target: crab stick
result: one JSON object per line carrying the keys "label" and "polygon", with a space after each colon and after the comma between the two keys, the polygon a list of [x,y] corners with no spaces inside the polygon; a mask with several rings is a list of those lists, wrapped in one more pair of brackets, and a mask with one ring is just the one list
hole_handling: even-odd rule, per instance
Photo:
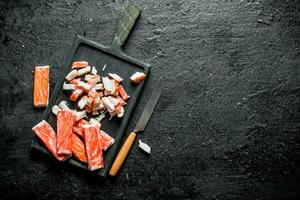
{"label": "crab stick", "polygon": [[63,86],[63,90],[75,90],[76,89],[76,85],[74,84],[68,84],[64,82]]}
{"label": "crab stick", "polygon": [[69,81],[70,81],[74,79],[74,77],[75,79],[78,74],[78,71],[75,69],[73,70],[67,74],[68,75],[64,78]]}
{"label": "crab stick", "polygon": [[73,84],[77,85],[81,80],[80,78],[77,78],[72,80],[71,79],[70,83]]}
{"label": "crab stick", "polygon": [[122,82],[123,81],[123,77],[122,79],[119,75],[112,73],[108,73],[108,74],[110,77],[118,82]]}
{"label": "crab stick", "polygon": [[144,80],[146,75],[144,73],[140,72],[137,72],[133,74],[130,78],[133,83],[137,84]]}
{"label": "crab stick", "polygon": [[66,110],[69,111],[71,110],[68,105],[66,101],[61,101],[58,105],[62,110]]}
{"label": "crab stick", "polygon": [[32,129],[36,134],[42,142],[52,154],[54,156],[60,161],[66,160],[69,156],[67,155],[59,155],[57,154],[56,141],[57,143],[56,134],[52,127],[44,120],[42,121],[32,128]]}
{"label": "crab stick", "polygon": [[77,62],[73,62],[72,67],[72,69],[74,69],[88,67],[88,62],[86,61],[75,61]]}
{"label": "crab stick", "polygon": [[76,119],[76,116],[73,115],[73,112],[69,111],[62,110],[57,113],[57,141],[56,145],[57,149],[57,154],[62,155],[60,154],[67,155],[71,155],[72,153],[72,136],[73,132],[72,131],[73,125]]}
{"label": "crab stick", "polygon": [[77,89],[73,91],[70,97],[70,100],[74,102],[76,101],[81,94],[83,94],[83,90],[79,88],[77,88]]}
{"label": "crab stick", "polygon": [[98,84],[94,85],[94,89],[97,90],[102,90],[103,88],[103,84],[99,83],[101,84]]}
{"label": "crab stick", "polygon": [[115,142],[114,138],[113,138],[105,132],[102,130],[100,130],[100,132],[102,139],[101,137],[101,142],[102,150],[105,151]]}
{"label": "crab stick", "polygon": [[77,85],[77,86],[86,92],[88,92],[92,87],[93,86],[89,84],[82,81],[80,81]]}
{"label": "crab stick", "polygon": [[81,76],[90,72],[91,71],[91,67],[89,66],[86,67],[79,70],[78,71],[77,76]]}
{"label": "crab stick", "polygon": [[52,107],[52,113],[56,115],[57,115],[57,114],[61,109],[59,106],[55,105]]}
{"label": "crab stick", "polygon": [[88,101],[88,97],[87,96],[83,96],[79,101],[78,103],[78,107],[81,109],[82,109],[87,105]]}
{"label": "crab stick", "polygon": [[104,89],[110,94],[114,94],[116,90],[115,84],[115,80],[112,80],[107,77],[103,77],[102,81],[103,83]]}
{"label": "crab stick", "polygon": [[125,102],[130,96],[128,96],[125,90],[122,85],[119,85],[118,90],[120,94],[120,95]]}
{"label": "crab stick", "polygon": [[83,125],[84,131],[84,140],[86,145],[86,149],[88,165],[88,169],[92,171],[98,169],[103,168],[104,166],[102,152],[101,140],[100,127],[100,122],[99,125],[95,123],[90,123],[86,125]]}
{"label": "crab stick", "polygon": [[35,66],[34,77],[34,87],[33,98],[34,102],[33,103],[35,107],[45,107],[48,105],[49,97],[49,66]]}

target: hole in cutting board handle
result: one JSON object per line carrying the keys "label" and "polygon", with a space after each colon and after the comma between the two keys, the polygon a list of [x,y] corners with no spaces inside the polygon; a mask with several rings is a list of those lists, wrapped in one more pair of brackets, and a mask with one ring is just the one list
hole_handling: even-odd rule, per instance
{"label": "hole in cutting board handle", "polygon": [[120,15],[119,23],[112,43],[111,48],[112,50],[119,53],[123,52],[122,49],[122,47],[131,31],[141,11],[141,9],[138,5],[131,3],[128,1],[127,0],[124,4],[122,11]]}

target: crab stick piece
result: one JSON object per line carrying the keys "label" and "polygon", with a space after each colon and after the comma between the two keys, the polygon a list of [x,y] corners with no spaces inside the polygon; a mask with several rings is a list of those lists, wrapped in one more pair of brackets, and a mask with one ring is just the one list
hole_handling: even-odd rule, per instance
{"label": "crab stick piece", "polygon": [[114,94],[116,90],[115,83],[115,81],[110,79],[107,77],[103,77],[102,81],[103,83],[104,89],[110,94]]}
{"label": "crab stick piece", "polygon": [[33,101],[33,105],[36,107],[45,107],[48,105],[49,97],[49,66],[35,66],[34,75],[34,82]]}
{"label": "crab stick piece", "polygon": [[94,89],[97,90],[102,90],[103,88],[103,84],[99,83],[101,84],[98,84],[94,85]]}
{"label": "crab stick piece", "polygon": [[76,85],[74,84],[68,84],[64,82],[63,86],[63,90],[75,90],[76,89]]}
{"label": "crab stick piece", "polygon": [[61,109],[59,106],[55,105],[52,107],[52,113],[56,115],[57,115],[57,114]]}
{"label": "crab stick piece", "polygon": [[130,77],[130,78],[133,83],[137,84],[144,80],[146,75],[144,73],[140,72],[137,72]]}
{"label": "crab stick piece", "polygon": [[110,112],[112,112],[114,110],[115,106],[109,99],[108,97],[103,97],[102,100],[102,102],[106,109]]}
{"label": "crab stick piece", "polygon": [[86,92],[87,92],[92,89],[92,85],[89,84],[82,81],[80,81],[77,85],[77,86]]}
{"label": "crab stick piece", "polygon": [[96,75],[97,75],[97,68],[96,70],[95,66],[93,66],[91,72],[91,74]]}
{"label": "crab stick piece", "polygon": [[93,98],[97,98],[99,95],[97,91],[93,88],[88,92],[88,96]]}
{"label": "crab stick piece", "polygon": [[123,81],[123,77],[122,79],[119,75],[112,73],[108,73],[109,76],[113,79],[117,81],[118,83]]}
{"label": "crab stick piece", "polygon": [[75,112],[76,120],[76,121],[80,120],[84,118],[87,118],[86,111],[87,110],[82,110],[84,111]]}
{"label": "crab stick piece", "polygon": [[86,61],[75,61],[77,62],[73,62],[72,67],[72,69],[74,69],[88,67],[88,62]]}
{"label": "crab stick piece", "polygon": [[110,116],[111,116],[110,119],[116,115],[118,116],[116,117],[123,117],[124,111],[123,105],[122,107],[119,103],[114,109],[113,111],[109,112]]}
{"label": "crab stick piece", "polygon": [[86,149],[88,165],[88,169],[92,171],[98,169],[103,168],[104,166],[102,152],[101,140],[100,127],[100,122],[99,125],[95,123],[90,123],[86,125],[83,125],[84,131],[84,140],[86,145]]}
{"label": "crab stick piece", "polygon": [[52,127],[44,120],[42,121],[32,128],[32,129],[36,134],[42,142],[52,154],[54,156],[60,161],[62,161],[66,160],[69,156],[65,155],[59,155],[57,154],[56,141],[57,143],[56,134]]}
{"label": "crab stick piece", "polygon": [[88,81],[94,78],[101,77],[99,75],[87,74],[86,74],[84,78],[85,81]]}
{"label": "crab stick piece", "polygon": [[63,110],[71,111],[69,110],[71,110],[68,106],[67,102],[66,101],[62,101],[57,105]]}
{"label": "crab stick piece", "polygon": [[122,85],[119,85],[118,90],[120,94],[120,95],[125,102],[130,96],[128,95],[127,94],[125,90]]}
{"label": "crab stick piece", "polygon": [[68,75],[64,78],[69,81],[70,81],[74,79],[74,77],[75,79],[78,74],[78,71],[75,69],[73,70],[67,74]]}
{"label": "crab stick piece", "polygon": [[77,85],[81,80],[80,78],[77,78],[72,80],[71,79],[70,83],[73,84]]}
{"label": "crab stick piece", "polygon": [[73,132],[72,137],[72,152],[75,158],[82,162],[86,163],[87,161],[86,151],[85,146],[81,139],[75,134]]}
{"label": "crab stick piece", "polygon": [[90,72],[91,71],[91,67],[89,66],[86,67],[79,70],[78,71],[77,76],[81,76]]}
{"label": "crab stick piece", "polygon": [[102,150],[105,151],[115,142],[114,138],[112,137],[102,130],[100,130],[101,138],[102,136],[101,142]]}
{"label": "crab stick piece", "polygon": [[119,101],[118,98],[112,97],[113,96],[109,96],[107,97],[112,104],[114,104],[115,107],[118,103],[119,105]]}
{"label": "crab stick piece", "polygon": [[57,149],[57,154],[59,155],[63,154],[64,155],[71,155],[72,153],[72,136],[73,132],[72,131],[73,125],[76,119],[76,115],[75,117],[72,112],[63,110],[62,110],[57,113],[57,141],[56,145]]}
{"label": "crab stick piece", "polygon": [[83,96],[79,101],[78,103],[78,107],[81,109],[82,109],[87,105],[88,101],[88,97],[87,96]]}
{"label": "crab stick piece", "polygon": [[96,76],[87,81],[87,83],[93,86],[97,84],[100,80],[100,76],[96,75]]}
{"label": "crab stick piece", "polygon": [[79,88],[77,88],[77,89],[73,91],[70,97],[70,100],[74,102],[76,101],[81,94],[83,94],[83,90]]}

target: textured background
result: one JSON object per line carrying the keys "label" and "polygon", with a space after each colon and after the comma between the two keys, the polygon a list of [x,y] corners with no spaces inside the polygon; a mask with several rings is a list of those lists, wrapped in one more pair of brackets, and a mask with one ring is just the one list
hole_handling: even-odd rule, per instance
{"label": "textured background", "polygon": [[1,95],[0,138],[0,198],[17,199],[184,199],[300,199],[300,42],[300,2],[296,0],[200,0],[185,0],[135,1],[144,8],[129,40],[125,46],[125,51],[129,54],[153,65],[150,77],[127,130],[133,127],[159,76],[165,75],[165,89],[157,108],[142,137],[154,150],[148,158],[140,152],[135,145],[120,174],[115,180],[104,180],[83,173],[79,170],[50,162],[42,156],[30,153],[30,143],[33,136],[31,129],[39,120],[44,110],[32,109],[33,68],[35,64],[51,64],[51,90],[62,71],[62,64],[74,41],[77,34],[84,35],[88,38],[107,45],[111,42],[118,20],[118,14],[123,2],[119,0],[93,0],[5,1],[1,0],[0,5],[0,78]]}

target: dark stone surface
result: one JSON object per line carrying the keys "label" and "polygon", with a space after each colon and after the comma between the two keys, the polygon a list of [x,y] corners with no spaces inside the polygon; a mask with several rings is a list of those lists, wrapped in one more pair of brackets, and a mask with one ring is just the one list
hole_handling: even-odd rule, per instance
{"label": "dark stone surface", "polygon": [[300,106],[299,102],[300,88],[300,3],[296,0],[223,0],[149,1],[145,0],[137,1],[144,8],[134,31],[125,47],[126,53],[153,64],[150,78],[146,86],[127,131],[132,129],[157,79],[162,73],[165,77],[165,90],[156,110],[145,132],[141,137],[153,148],[152,153],[148,158],[139,152],[136,143],[119,176],[114,180],[103,180],[66,166],[51,162],[42,156],[30,154],[30,143],[33,136],[31,129],[39,120],[43,111],[32,109],[32,92],[33,78],[32,73],[34,64],[51,64],[51,90],[62,70],[62,64],[78,33],[103,44],[110,44],[117,24],[119,11],[123,1],[91,0],[8,1],[0,1],[0,82],[1,86],[0,147],[0,189],[1,199],[184,199],[300,199]]}

